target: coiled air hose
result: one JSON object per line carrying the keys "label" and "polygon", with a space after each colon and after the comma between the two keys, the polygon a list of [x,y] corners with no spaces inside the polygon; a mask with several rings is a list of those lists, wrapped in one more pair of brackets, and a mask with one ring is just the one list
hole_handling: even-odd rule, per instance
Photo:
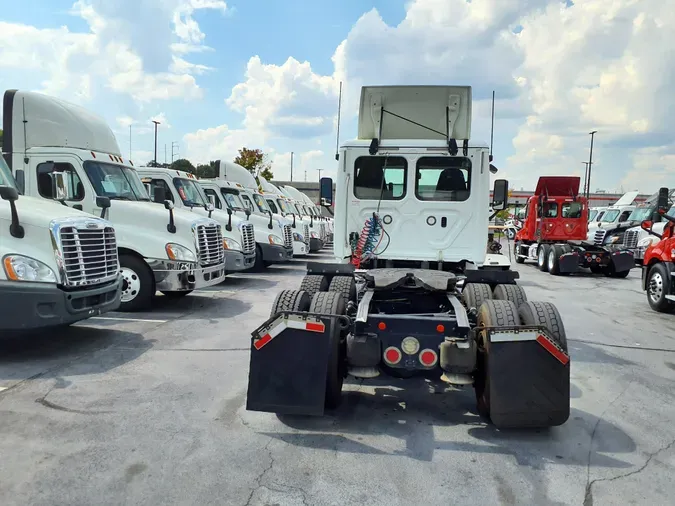
{"label": "coiled air hose", "polygon": [[382,236],[383,228],[380,218],[375,212],[373,216],[366,221],[358,238],[352,249],[353,249],[351,263],[358,269],[364,259],[374,256],[375,250],[379,244],[379,240]]}

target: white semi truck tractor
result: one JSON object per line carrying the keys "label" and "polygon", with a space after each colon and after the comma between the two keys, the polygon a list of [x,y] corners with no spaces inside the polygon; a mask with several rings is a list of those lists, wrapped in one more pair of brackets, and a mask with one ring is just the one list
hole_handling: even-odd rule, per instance
{"label": "white semi truck tractor", "polygon": [[[168,200],[163,208],[152,203],[131,161],[123,159],[113,132],[102,118],[79,106],[38,93],[10,90],[5,92],[3,101],[4,127],[3,150],[21,193],[45,200],[55,201],[96,216],[103,214],[114,225],[123,280],[120,311],[136,311],[150,309],[153,295],[158,291],[170,297],[184,296],[194,290],[221,283],[225,276],[223,239],[220,225],[217,221],[178,209]],[[102,201],[110,204],[109,209],[102,209]]]}
{"label": "white semi truck tractor", "polygon": [[[524,289],[516,283],[518,272],[484,269],[491,169],[489,147],[470,138],[472,88],[463,86],[393,86],[362,88],[358,138],[340,147],[336,191],[334,252],[336,263],[308,262],[308,273],[298,290],[281,290],[272,306],[269,319],[252,332],[247,403],[248,410],[278,413],[318,415],[339,405],[344,378],[349,375],[365,382],[379,375],[407,378],[421,374],[458,387],[474,386],[478,412],[499,427],[547,427],[563,424],[570,414],[570,361],[562,318],[552,303],[528,301]],[[493,210],[507,208],[508,181],[498,180],[494,182]],[[332,205],[332,185],[326,185],[320,196],[326,205]]]}
{"label": "white semi truck tractor", "polygon": [[303,194],[298,190],[290,185],[286,185],[280,188],[294,201],[295,206],[304,217],[310,221],[310,252],[318,251],[322,249],[327,239],[327,234],[325,225],[322,221],[315,219],[314,215],[307,208]]}
{"label": "white semi truck tractor", "polygon": [[258,178],[260,190],[273,214],[278,214],[286,218],[290,223],[293,233],[293,256],[306,256],[310,251],[310,244],[309,221],[302,218],[290,204],[290,201],[275,185],[261,177]]}
{"label": "white semi truck tractor", "polygon": [[264,198],[259,192],[257,183],[254,176],[245,168],[235,163],[216,160],[217,172],[214,182],[223,181],[233,184],[221,186],[224,192],[235,191],[245,206],[251,213],[250,219],[253,220],[256,237],[256,262],[253,270],[259,271],[273,264],[289,262],[293,257],[293,240],[292,229],[288,220],[281,216],[272,212]]}
{"label": "white semi truck tractor", "polygon": [[227,211],[223,210],[220,200],[212,200],[205,193],[197,178],[191,173],[168,168],[138,167],[138,173],[150,196],[155,203],[163,204],[166,200],[170,200],[176,208],[191,211],[199,215],[215,219],[220,223],[222,232],[226,267],[227,272],[236,272],[249,269],[254,265],[256,253],[254,229],[253,224],[249,223],[246,216],[236,216],[231,210]]}
{"label": "white semi truck tractor", "polygon": [[0,334],[44,329],[66,325],[119,308],[122,282],[120,277],[115,231],[110,222],[53,202],[21,196],[4,158],[0,156],[0,276]]}

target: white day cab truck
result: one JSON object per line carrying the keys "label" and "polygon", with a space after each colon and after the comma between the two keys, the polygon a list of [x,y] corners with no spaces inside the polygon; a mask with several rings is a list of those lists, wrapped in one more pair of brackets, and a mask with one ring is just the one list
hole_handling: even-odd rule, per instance
{"label": "white day cab truck", "polygon": [[286,199],[288,205],[293,215],[303,223],[303,227],[306,223],[309,237],[309,252],[314,253],[322,249],[323,245],[320,236],[320,231],[316,230],[313,225],[312,220],[301,205],[287,189],[285,186],[278,185],[277,188]]}
{"label": "white day cab truck", "polygon": [[98,216],[104,215],[114,225],[122,277],[121,311],[137,311],[150,309],[153,297],[157,290],[170,297],[177,297],[222,282],[225,276],[223,243],[220,225],[214,220],[174,208],[168,200],[164,209],[152,203],[131,162],[125,163],[113,133],[103,119],[76,105],[37,93],[10,90],[5,92],[3,101],[4,151],[21,193],[45,200],[58,200],[64,205]]}
{"label": "white day cab truck", "polygon": [[293,256],[306,256],[310,251],[310,236],[309,221],[304,220],[291,205],[290,200],[275,185],[261,177],[258,178],[260,190],[273,214],[277,214],[286,218],[290,223],[293,233]]}
{"label": "white day cab truck", "polygon": [[305,195],[297,189],[289,185],[285,185],[283,188],[291,198],[295,201],[296,205],[306,218],[310,220],[310,237],[316,241],[317,250],[322,250],[327,239],[327,233],[325,223],[321,220],[316,218],[315,214],[310,210],[305,199]]}
{"label": "white day cab truck", "polygon": [[322,210],[318,206],[314,204],[309,196],[303,192],[299,193],[304,200],[306,207],[313,216],[315,220],[320,222],[323,235],[322,239],[323,247],[332,246],[332,236],[333,230],[331,220],[328,218],[323,216]]}
{"label": "white day cab truck", "polygon": [[0,334],[51,328],[74,323],[118,308],[120,304],[121,282],[114,227],[109,222],[56,203],[20,196],[14,180],[4,159],[0,156],[0,287]]}
{"label": "white day cab truck", "polygon": [[[278,413],[320,415],[339,404],[344,378],[348,375],[364,380],[382,375],[406,378],[421,374],[458,387],[474,385],[478,412],[500,427],[545,427],[563,424],[570,414],[570,361],[562,318],[552,303],[528,301],[524,289],[517,284],[518,272],[484,269],[491,166],[488,145],[470,140],[471,88],[462,86],[392,86],[362,88],[357,139],[340,147],[336,189],[334,253],[337,263],[309,262],[303,289],[283,291],[276,296],[269,318],[252,333],[247,401],[248,410]],[[494,183],[493,210],[507,208],[508,181],[498,180]],[[322,202],[332,205],[332,192],[321,193]]]}
{"label": "white day cab truck", "polygon": [[222,192],[235,191],[251,214],[248,218],[253,222],[256,238],[256,262],[253,270],[259,271],[273,264],[289,262],[293,256],[293,238],[291,226],[284,217],[272,213],[263,196],[259,193],[257,183],[254,176],[245,168],[235,163],[220,160],[216,161],[217,175],[214,179],[204,179],[200,181],[212,181],[218,184],[222,181],[234,184],[221,186]]}
{"label": "white day cab truck", "polygon": [[223,242],[226,268],[226,272],[236,272],[250,269],[255,263],[256,250],[254,228],[253,224],[249,223],[246,216],[235,216],[232,210],[225,211],[220,207],[215,206],[222,203],[206,195],[197,178],[191,173],[167,168],[139,167],[137,171],[150,196],[155,203],[163,204],[166,200],[170,200],[177,209],[184,209],[205,217],[212,218],[220,223],[223,236]]}

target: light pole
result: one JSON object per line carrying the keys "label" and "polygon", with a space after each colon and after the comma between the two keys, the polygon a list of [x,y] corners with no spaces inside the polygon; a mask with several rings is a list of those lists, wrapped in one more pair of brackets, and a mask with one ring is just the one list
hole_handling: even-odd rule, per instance
{"label": "light pole", "polygon": [[322,173],[324,169],[317,169],[317,171],[319,175],[319,184],[321,180],[321,171]]}
{"label": "light pole", "polygon": [[291,152],[290,167],[290,180],[292,183],[293,179],[293,160],[294,152]]}
{"label": "light pole", "polygon": [[588,167],[587,183],[587,187],[586,198],[588,199],[590,192],[590,187],[592,168],[592,160],[593,148],[594,136],[598,131],[593,131],[589,133],[591,137],[590,149]]}
{"label": "light pole", "polygon": [[586,184],[588,173],[588,162],[581,162],[585,165],[584,182],[582,190],[582,193],[585,197],[586,193]]}
{"label": "light pole", "polygon": [[152,121],[155,125],[155,130],[154,149],[154,165],[156,168],[157,164],[157,128],[160,123],[159,121],[153,120]]}

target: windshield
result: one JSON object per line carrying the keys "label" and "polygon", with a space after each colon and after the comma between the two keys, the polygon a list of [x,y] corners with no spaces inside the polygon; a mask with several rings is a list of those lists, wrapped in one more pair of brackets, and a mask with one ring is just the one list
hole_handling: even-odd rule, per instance
{"label": "windshield", "polygon": [[288,214],[292,214],[294,211],[291,210],[287,203],[287,202],[280,198],[277,198],[277,202],[280,209],[281,209],[283,213]]}
{"label": "windshield", "polygon": [[278,209],[274,202],[274,200],[270,198],[271,199],[267,199],[267,203],[274,214],[280,214]]}
{"label": "windshield", "polygon": [[606,223],[609,222],[614,222],[618,216],[620,212],[619,210],[611,210],[606,212],[604,216],[602,217],[601,221]]}
{"label": "windshield", "polygon": [[656,208],[652,207],[646,207],[644,208],[638,208],[634,210],[631,214],[628,219],[630,221],[641,221],[651,219],[652,214]]}
{"label": "windshield", "polygon": [[246,208],[249,209],[252,213],[256,212],[252,202],[250,198],[247,194],[240,194],[240,195],[244,203]]}
{"label": "windshield", "polygon": [[232,192],[224,188],[221,188],[221,193],[228,207],[237,210],[245,210],[244,204],[238,194]]}
{"label": "windshield", "polygon": [[9,186],[15,188],[17,188],[13,177],[8,166],[7,165],[3,157],[0,154],[0,186]]}
{"label": "windshield", "polygon": [[589,211],[589,215],[588,222],[593,221],[593,220],[598,213],[598,211],[596,210],[591,210]]}
{"label": "windshield", "polygon": [[270,210],[265,200],[261,195],[257,194],[253,194],[253,198],[257,206],[262,213],[268,213]]}
{"label": "windshield", "polygon": [[97,195],[115,200],[150,201],[146,190],[139,177],[135,169],[129,167],[101,162],[88,160],[84,162],[84,169]]}
{"label": "windshield", "polygon": [[207,200],[202,193],[201,188],[194,179],[180,178],[177,177],[173,179],[174,185],[180,197],[185,205],[189,207],[200,206],[204,206],[207,204]]}

